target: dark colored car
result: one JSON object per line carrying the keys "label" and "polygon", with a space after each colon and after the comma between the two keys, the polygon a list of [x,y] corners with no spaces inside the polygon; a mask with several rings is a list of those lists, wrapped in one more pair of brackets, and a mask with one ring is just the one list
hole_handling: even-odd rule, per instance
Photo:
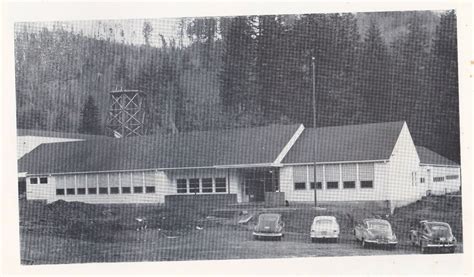
{"label": "dark colored car", "polygon": [[258,218],[258,222],[254,230],[253,235],[254,239],[269,238],[280,240],[284,236],[283,232],[284,224],[281,218],[281,214],[268,213],[260,214]]}
{"label": "dark colored car", "polygon": [[360,242],[364,248],[370,245],[377,245],[386,246],[391,248],[395,248],[398,242],[396,237],[392,230],[390,223],[388,221],[381,219],[365,219],[359,224],[354,228],[355,239]]}
{"label": "dark colored car", "polygon": [[448,223],[440,222],[435,222],[424,220],[419,222],[419,223],[415,228],[410,231],[410,240],[413,246],[419,246],[421,253],[425,253],[429,250],[446,250],[450,253],[454,253],[456,246],[456,238],[453,236],[450,225]]}

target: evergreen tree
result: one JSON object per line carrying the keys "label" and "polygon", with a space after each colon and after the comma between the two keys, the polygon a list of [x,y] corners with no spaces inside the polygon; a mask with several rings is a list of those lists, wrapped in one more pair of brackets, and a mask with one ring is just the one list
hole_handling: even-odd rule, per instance
{"label": "evergreen tree", "polygon": [[455,11],[449,11],[441,15],[440,22],[436,30],[432,54],[431,72],[433,88],[432,97],[437,104],[437,111],[433,116],[438,123],[436,130],[436,143],[432,146],[440,153],[451,159],[459,162],[460,158],[459,149],[460,145],[459,138],[459,100],[458,75],[457,50],[457,39],[456,16]]}
{"label": "evergreen tree", "polygon": [[364,113],[363,115],[364,121],[386,121],[390,120],[390,110],[391,112],[394,97],[391,85],[391,74],[390,67],[391,63],[389,54],[378,27],[375,21],[372,21],[368,29],[361,47],[361,52],[358,73],[359,77],[357,82],[359,94],[363,96],[365,103]]}
{"label": "evergreen tree", "polygon": [[81,110],[81,119],[78,131],[79,133],[92,134],[101,134],[102,132],[100,125],[99,116],[99,111],[96,105],[93,96],[89,95],[83,106]]}
{"label": "evergreen tree", "polygon": [[223,47],[222,68],[220,74],[221,96],[224,108],[237,113],[255,110],[254,91],[252,87],[253,83],[251,78],[254,72],[253,43],[253,38],[254,32],[250,24],[250,18],[241,16],[222,20],[223,24],[222,29]]}

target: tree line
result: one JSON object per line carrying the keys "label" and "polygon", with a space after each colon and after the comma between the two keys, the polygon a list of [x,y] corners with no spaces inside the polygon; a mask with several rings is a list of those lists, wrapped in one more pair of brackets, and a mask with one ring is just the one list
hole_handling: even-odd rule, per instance
{"label": "tree line", "polygon": [[[439,15],[413,12],[401,26],[388,30],[380,23],[394,17],[390,12],[364,18],[366,22],[361,29],[361,14],[320,14],[190,18],[182,21],[178,30],[190,40],[186,45],[159,35],[161,47],[150,46],[151,37],[156,36],[150,23],[145,22],[143,27],[144,45],[134,45],[108,39],[100,39],[59,29],[53,30],[44,29],[34,33],[19,29],[15,35],[17,114],[18,127],[62,131],[77,131],[93,133],[106,133],[105,122],[108,106],[108,92],[116,88],[141,89],[147,93],[149,134],[263,125],[274,123],[302,123],[308,127],[312,126],[312,75],[311,58],[315,57],[317,126],[341,125],[374,122],[406,120],[416,143],[430,148],[454,160],[459,162],[459,135],[456,16],[453,10]],[[430,32],[425,19],[427,15],[438,19],[434,31]],[[397,32],[395,37],[387,36]]]}

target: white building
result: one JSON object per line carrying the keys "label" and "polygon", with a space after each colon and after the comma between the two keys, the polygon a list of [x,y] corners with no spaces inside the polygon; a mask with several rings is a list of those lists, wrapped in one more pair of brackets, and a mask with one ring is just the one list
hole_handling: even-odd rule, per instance
{"label": "white building", "polygon": [[[167,135],[46,144],[40,146],[19,161],[19,170],[27,171],[27,199],[44,199],[50,202],[60,199],[93,203],[164,203],[166,195],[193,195],[206,198],[232,196],[238,202],[264,201],[266,192],[283,191],[287,201],[314,201],[313,152],[316,144],[316,168],[317,196],[319,201],[390,201],[394,207],[414,201],[426,194],[427,184],[418,182],[419,178],[426,170],[426,164],[422,163],[405,122],[388,122],[371,124],[305,129],[303,125],[273,125],[262,127],[183,133]],[[459,184],[460,178],[450,180]],[[460,169],[454,163],[451,168]]]}

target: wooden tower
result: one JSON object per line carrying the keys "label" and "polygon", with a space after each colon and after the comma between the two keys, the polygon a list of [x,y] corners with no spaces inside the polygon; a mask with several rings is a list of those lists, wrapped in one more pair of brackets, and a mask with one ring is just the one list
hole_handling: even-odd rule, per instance
{"label": "wooden tower", "polygon": [[107,127],[112,131],[114,136],[118,138],[133,136],[139,136],[146,135],[145,120],[145,103],[146,95],[144,92],[137,90],[117,90],[110,92],[111,100],[107,122]]}

